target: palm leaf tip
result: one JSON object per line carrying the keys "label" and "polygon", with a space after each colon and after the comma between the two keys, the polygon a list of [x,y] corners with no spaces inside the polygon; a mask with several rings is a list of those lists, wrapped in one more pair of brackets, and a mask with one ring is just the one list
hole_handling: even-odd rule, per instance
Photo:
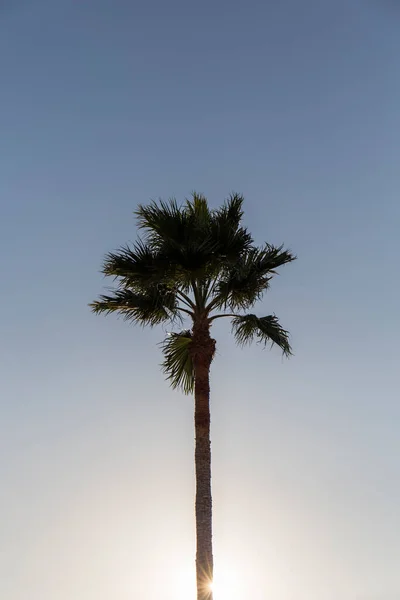
{"label": "palm leaf tip", "polygon": [[172,388],[180,388],[186,394],[193,393],[195,380],[193,363],[190,352],[190,347],[192,340],[192,335],[190,330],[185,330],[178,333],[175,332],[168,334],[164,341],[160,343],[164,357],[164,361],[161,365],[164,373]]}
{"label": "palm leaf tip", "polygon": [[275,345],[279,346],[286,357],[291,356],[292,351],[289,340],[289,332],[282,327],[275,315],[271,315],[263,317],[258,317],[252,313],[247,315],[239,316],[234,317],[232,321],[232,327],[235,338],[238,344],[243,346],[248,344],[256,339],[260,343]]}
{"label": "palm leaf tip", "polygon": [[290,249],[284,249],[284,245],[276,246],[266,243],[263,248],[259,251],[257,256],[259,269],[271,272],[275,272],[276,269],[297,259],[297,256],[292,253]]}
{"label": "palm leaf tip", "polygon": [[229,197],[225,202],[222,210],[226,215],[229,220],[237,225],[238,227],[244,213],[242,207],[244,200],[243,195],[236,193],[231,193]]}
{"label": "palm leaf tip", "polygon": [[203,219],[209,220],[211,216],[207,198],[202,194],[193,191],[190,199],[186,199],[186,204],[184,210],[186,210],[188,214]]}

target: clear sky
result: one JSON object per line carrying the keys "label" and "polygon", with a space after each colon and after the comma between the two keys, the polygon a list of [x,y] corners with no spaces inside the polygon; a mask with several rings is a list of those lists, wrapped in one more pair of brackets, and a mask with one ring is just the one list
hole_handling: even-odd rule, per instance
{"label": "clear sky", "polygon": [[219,350],[212,371],[213,482],[216,577],[222,580],[231,569],[236,579],[230,600],[399,600],[400,596],[400,467],[398,342],[399,338],[400,115],[400,9],[394,0],[307,0],[257,1],[5,0],[0,1],[0,259],[2,280],[0,409],[0,595],[7,600],[190,600],[194,553],[193,401],[169,389],[159,369],[161,330],[142,331],[115,319],[92,316],[87,306],[106,285],[99,271],[104,253],[135,238],[134,206],[157,197],[184,199],[194,189],[207,195],[215,207],[233,190],[246,195],[246,222],[259,242],[286,243],[300,259],[283,269],[257,313],[276,313],[291,332],[295,355],[290,361],[256,346],[246,351],[235,348],[226,323],[214,328]]}

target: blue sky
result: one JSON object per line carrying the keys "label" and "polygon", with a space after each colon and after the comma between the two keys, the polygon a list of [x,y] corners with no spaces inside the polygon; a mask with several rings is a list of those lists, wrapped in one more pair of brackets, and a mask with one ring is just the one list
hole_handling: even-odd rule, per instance
{"label": "blue sky", "polygon": [[104,253],[135,238],[134,206],[157,197],[184,199],[194,189],[207,195],[216,207],[233,189],[246,195],[246,222],[259,242],[286,243],[300,259],[284,269],[258,310],[259,314],[277,313],[292,335],[295,357],[285,362],[276,351],[235,349],[226,324],[214,328],[219,347],[212,374],[214,523],[216,571],[234,571],[241,586],[256,600],[394,600],[399,598],[400,455],[398,385],[399,287],[398,272],[399,191],[400,11],[395,2],[367,0],[255,2],[165,2],[13,0],[0,3],[0,132],[0,257],[3,285],[0,403],[0,580],[7,600],[107,600],[187,598],[194,551],[193,506],[193,420],[191,400],[169,390],[158,368],[161,330],[144,331],[117,320],[94,317],[86,306],[106,285],[99,271]]}

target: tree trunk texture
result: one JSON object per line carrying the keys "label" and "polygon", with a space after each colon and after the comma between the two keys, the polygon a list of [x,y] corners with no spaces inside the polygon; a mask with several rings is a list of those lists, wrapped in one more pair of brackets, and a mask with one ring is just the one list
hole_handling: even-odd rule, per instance
{"label": "tree trunk texture", "polygon": [[209,382],[210,368],[215,350],[215,341],[210,337],[209,324],[207,319],[194,324],[193,331],[193,360],[195,372],[195,454],[196,496],[195,511],[196,519],[196,566],[197,600],[212,600],[211,584],[213,580],[212,523],[211,470],[210,417],[210,386]]}

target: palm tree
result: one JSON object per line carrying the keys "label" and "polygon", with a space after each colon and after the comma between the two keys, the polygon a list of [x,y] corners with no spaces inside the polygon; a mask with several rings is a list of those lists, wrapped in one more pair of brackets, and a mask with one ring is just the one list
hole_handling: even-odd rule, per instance
{"label": "palm tree", "polygon": [[216,343],[209,333],[213,321],[220,318],[230,318],[235,339],[239,345],[245,345],[254,340],[279,347],[287,357],[291,354],[288,332],[282,328],[275,314],[262,317],[242,312],[251,309],[269,287],[270,281],[278,268],[296,259],[290,251],[266,243],[260,247],[255,246],[251,235],[241,223],[243,196],[234,193],[219,209],[210,209],[204,196],[195,193],[180,207],[175,200],[139,206],[135,212],[139,229],[144,234],[136,243],[106,255],[102,272],[116,279],[117,285],[110,295],[103,295],[90,305],[94,313],[119,313],[125,319],[141,325],[155,326],[164,323],[173,324],[189,320],[190,326],[182,331],[169,333],[161,345],[164,357],[162,367],[171,386],[194,396],[196,497],[195,504],[196,528],[196,575],[198,600],[212,600],[213,561],[212,544],[212,521],[209,381],[210,367],[215,353]]}

